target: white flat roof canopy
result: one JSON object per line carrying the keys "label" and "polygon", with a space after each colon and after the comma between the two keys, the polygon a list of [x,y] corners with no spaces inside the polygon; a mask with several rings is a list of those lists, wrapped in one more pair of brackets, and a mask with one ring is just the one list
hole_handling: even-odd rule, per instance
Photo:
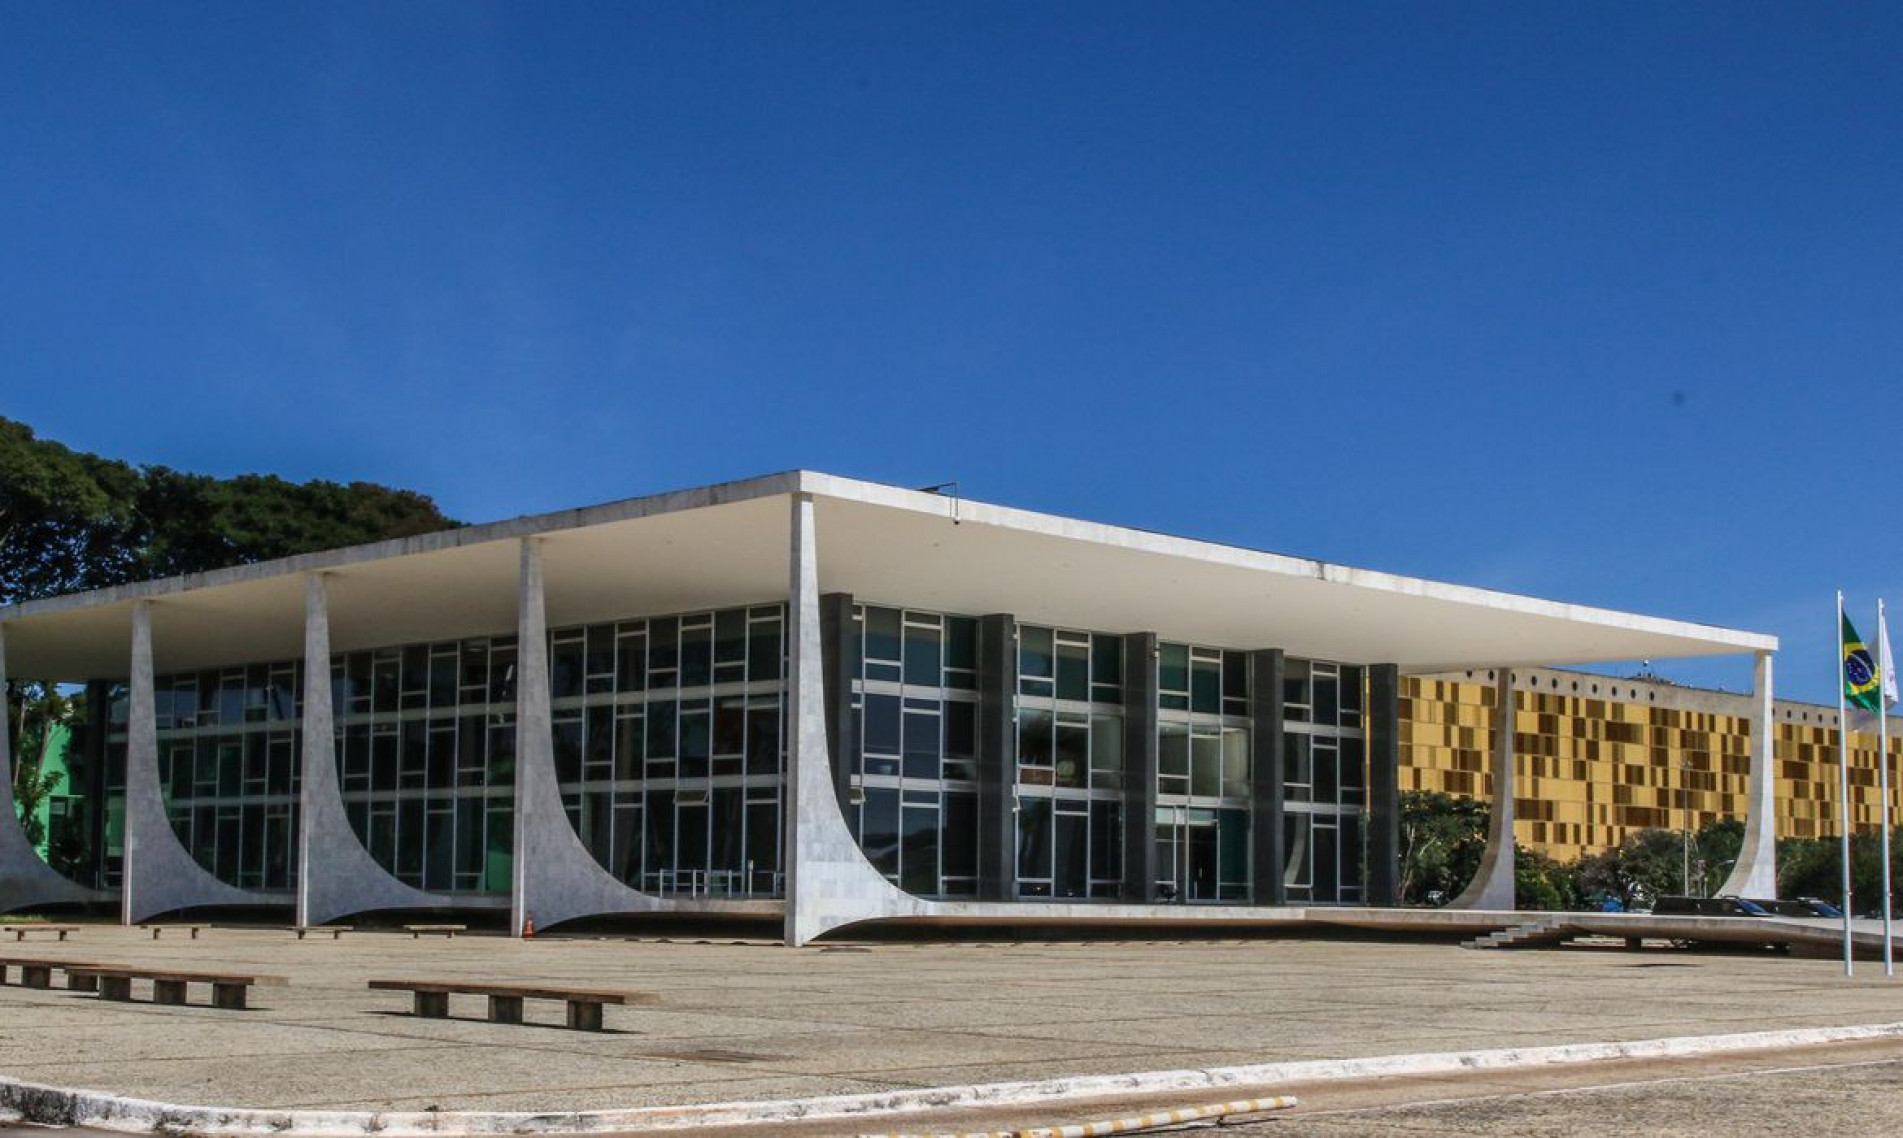
{"label": "white flat roof canopy", "polygon": [[1518,596],[1060,517],[800,470],[778,475],[3,607],[8,676],[71,681],[126,675],[133,601],[150,600],[155,664],[161,672],[302,656],[303,572],[324,571],[329,582],[334,651],[514,632],[520,537],[542,537],[550,627],[784,599],[789,591],[790,496],[809,493],[815,502],[821,589],[877,602],[969,615],[1007,612],[1028,623],[1116,633],[1152,631],[1168,639],[1232,648],[1281,648],[1296,656],[1365,664],[1392,663],[1411,673],[1497,666],[1556,665],[1775,651],[1774,636]]}

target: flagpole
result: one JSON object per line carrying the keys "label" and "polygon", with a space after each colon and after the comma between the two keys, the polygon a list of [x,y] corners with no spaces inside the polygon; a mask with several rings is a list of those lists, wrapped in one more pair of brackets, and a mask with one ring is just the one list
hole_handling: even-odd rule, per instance
{"label": "flagpole", "polygon": [[1839,714],[1839,754],[1840,788],[1839,806],[1840,824],[1844,970],[1847,977],[1854,975],[1851,915],[1853,908],[1851,888],[1850,851],[1850,832],[1851,816],[1848,771],[1849,751],[1848,740],[1849,730],[1844,679],[1845,649],[1843,634],[1844,616],[1842,591],[1837,590],[1837,625],[1839,645],[1835,667],[1838,676]]}
{"label": "flagpole", "polygon": [[1890,663],[1884,600],[1878,599],[1878,647],[1879,679],[1877,691],[1878,715],[1878,765],[1883,819],[1881,848],[1882,870],[1883,955],[1886,977],[1894,977],[1892,937],[1891,830],[1891,806],[1889,784],[1889,761],[1887,753],[1887,705],[1886,690],[1890,682]]}

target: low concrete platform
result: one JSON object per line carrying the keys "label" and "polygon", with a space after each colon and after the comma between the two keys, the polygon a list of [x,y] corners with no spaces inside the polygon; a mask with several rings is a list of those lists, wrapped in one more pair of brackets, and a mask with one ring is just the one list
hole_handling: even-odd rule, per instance
{"label": "low concrete platform", "polygon": [[[1304,923],[1312,927],[1343,927],[1401,935],[1451,935],[1479,938],[1512,932],[1523,933],[1518,946],[1552,945],[1583,937],[1685,942],[1704,945],[1785,946],[1809,956],[1842,956],[1843,922],[1820,918],[1717,916],[1656,916],[1646,913],[1546,912],[1438,909],[1312,908],[1304,911]],[[1883,940],[1880,920],[1852,920],[1852,945],[1857,959],[1881,959]],[[1893,927],[1893,956],[1903,957],[1903,923]]]}
{"label": "low concrete platform", "polygon": [[[1594,951],[1477,954],[1454,945],[1276,938],[1185,942],[847,943],[791,950],[770,942],[465,938],[445,943],[366,931],[340,941],[287,941],[281,929],[208,929],[199,941],[153,941],[137,931],[98,925],[69,950],[78,957],[201,969],[264,969],[290,977],[291,986],[258,992],[249,1011],[111,1003],[73,992],[0,988],[0,1075],[171,1102],[277,1108],[412,1110],[575,1110],[787,1098],[1075,1075],[1903,1021],[1903,984],[1868,966],[1846,981],[1837,962],[1760,954]],[[559,1009],[548,1013],[545,1031],[486,1023],[473,1007],[465,1019],[415,1020],[363,986],[366,977],[393,971],[476,981],[525,981],[657,991],[657,1006],[607,1009],[604,1035],[562,1031]]]}
{"label": "low concrete platform", "polygon": [[[1197,936],[1226,931],[1254,934],[1272,931],[1310,933],[1346,929],[1417,938],[1449,937],[1473,939],[1518,932],[1514,946],[1551,946],[1581,936],[1767,947],[1784,945],[1809,955],[1842,956],[1842,921],[1777,917],[1657,916],[1647,913],[1561,912],[1419,908],[1185,905],[1180,906],[1073,904],[1040,905],[1030,913],[1023,904],[941,902],[937,916],[900,918],[860,925],[859,929],[933,928],[947,930],[946,936],[993,928],[1035,928],[1100,933],[1127,928],[1133,935],[1167,935],[1170,929]],[[1881,959],[1881,922],[1873,920],[1852,921],[1852,944],[1858,958]],[[1903,957],[1903,924],[1896,925],[1893,951]]]}

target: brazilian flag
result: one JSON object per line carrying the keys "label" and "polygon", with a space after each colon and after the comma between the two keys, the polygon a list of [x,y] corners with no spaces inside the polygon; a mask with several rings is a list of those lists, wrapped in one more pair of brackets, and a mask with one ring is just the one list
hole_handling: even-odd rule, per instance
{"label": "brazilian flag", "polygon": [[1878,711],[1880,706],[1880,680],[1870,652],[1864,644],[1846,615],[1842,616],[1841,645],[1845,700],[1848,704],[1873,713]]}

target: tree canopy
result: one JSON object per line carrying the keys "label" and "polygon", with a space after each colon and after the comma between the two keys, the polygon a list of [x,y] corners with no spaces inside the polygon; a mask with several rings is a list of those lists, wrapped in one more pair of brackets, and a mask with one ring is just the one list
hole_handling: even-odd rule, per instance
{"label": "tree canopy", "polygon": [[[1645,829],[1628,832],[1620,845],[1565,863],[1516,844],[1515,870],[1516,904],[1523,909],[1559,910],[1596,906],[1612,898],[1628,909],[1643,908],[1665,895],[1709,896],[1724,884],[1741,853],[1745,826],[1740,819],[1712,819],[1689,837],[1681,830]],[[1399,882],[1402,904],[1439,906],[1456,897],[1479,869],[1486,845],[1490,807],[1485,803],[1436,792],[1410,791],[1401,793]],[[1841,861],[1836,840],[1785,839],[1777,844],[1781,897],[1815,896],[1834,901],[1841,895]],[[1853,841],[1852,870],[1859,907],[1880,904],[1880,885],[1881,862],[1875,835],[1860,834]],[[1895,865],[1903,867],[1903,843],[1894,851]],[[1898,869],[1894,881],[1903,887],[1903,868]]]}
{"label": "tree canopy", "polygon": [[1404,901],[1411,904],[1441,904],[1459,894],[1477,871],[1485,851],[1490,811],[1485,803],[1432,791],[1408,791],[1401,795],[1399,891]]}
{"label": "tree canopy", "polygon": [[322,480],[296,483],[269,474],[246,474],[224,479],[156,466],[141,467],[70,449],[54,441],[37,438],[29,426],[0,417],[0,604],[436,531],[457,526],[426,495],[361,481],[344,484]]}

